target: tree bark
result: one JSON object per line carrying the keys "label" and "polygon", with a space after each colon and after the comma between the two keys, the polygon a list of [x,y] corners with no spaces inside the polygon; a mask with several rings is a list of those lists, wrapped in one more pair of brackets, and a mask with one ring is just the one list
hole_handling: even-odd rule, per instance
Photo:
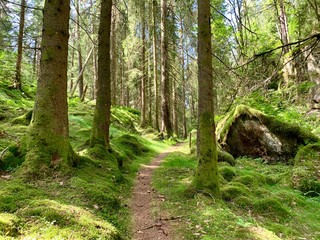
{"label": "tree bark", "polygon": [[71,147],[69,140],[68,115],[67,94],[67,75],[69,26],[70,2],[67,0],[63,1],[57,0],[46,0],[43,11],[43,33],[41,47],[41,51],[40,72],[38,81],[38,85],[32,121],[27,134],[22,142],[26,142],[26,159],[22,167],[22,172],[33,177],[43,177],[48,173],[50,169],[58,169],[62,171],[67,171],[68,167],[75,164],[75,155]]}
{"label": "tree bark", "polygon": [[82,99],[84,87],[84,78],[82,73],[81,75],[82,68],[83,70],[82,54],[81,41],[80,22],[80,16],[79,18],[80,12],[80,0],[77,0],[76,3],[77,16],[76,19],[77,20],[76,27],[76,33],[78,57],[78,76],[80,76],[78,80],[79,82],[78,86],[79,92],[79,98]]}
{"label": "tree bark", "polygon": [[113,105],[117,105],[117,59],[117,10],[114,4],[112,8],[112,9],[111,38],[111,53],[112,51],[111,57],[112,55],[111,64],[111,73],[112,91],[112,103]]}
{"label": "tree bark", "polygon": [[290,48],[291,47],[287,46],[289,42],[289,37],[288,28],[287,17],[285,9],[283,0],[278,0],[279,2],[279,18],[280,34],[282,45],[286,46],[283,49],[282,47],[284,54],[285,54],[289,52]]}
{"label": "tree bark", "polygon": [[218,164],[217,148],[215,132],[214,111],[214,107],[212,62],[212,48],[211,43],[210,4],[210,0],[198,0],[198,83],[199,87],[198,94],[199,98],[198,105],[198,124],[197,151],[198,165],[193,182],[195,188],[211,194],[216,197],[220,197],[219,179],[218,170]]}
{"label": "tree bark", "polygon": [[144,128],[145,126],[146,128],[146,111],[147,107],[146,98],[146,86],[147,78],[146,59],[146,36],[145,9],[145,5],[144,1],[142,1],[141,12],[142,18],[141,16],[142,32],[142,53],[141,51],[142,57],[141,63],[142,67],[142,71],[141,88],[141,117],[140,126]]}
{"label": "tree bark", "polygon": [[23,50],[22,52],[23,42],[24,33],[25,17],[25,6],[26,2],[25,0],[21,0],[20,20],[19,25],[18,44],[18,51],[16,65],[16,71],[15,80],[14,85],[15,83],[15,88],[21,91],[22,90],[21,75],[21,70],[22,56]]}
{"label": "tree bark", "polygon": [[93,146],[97,144],[102,145],[108,149],[110,149],[109,128],[110,124],[111,108],[111,84],[110,61],[110,42],[111,22],[111,18],[112,0],[101,0],[101,12],[99,29],[98,44],[98,66],[97,95],[96,104],[92,129],[91,134],[90,145]]}
{"label": "tree bark", "polygon": [[168,41],[167,16],[167,0],[161,0],[161,56],[161,80],[162,84],[161,89],[161,95],[162,127],[161,132],[166,131],[167,136],[169,139],[172,135],[172,130],[171,117],[169,106],[170,100],[170,93],[169,70]]}
{"label": "tree bark", "polygon": [[153,0],[153,9],[152,7],[153,20],[153,60],[154,88],[155,95],[154,99],[155,109],[155,118],[154,123],[155,128],[158,132],[160,131],[159,122],[159,93],[158,86],[159,88],[158,79],[158,70],[157,51],[157,45],[156,26],[156,13],[157,1],[155,0]]}
{"label": "tree bark", "polygon": [[[183,25],[182,20],[181,20],[180,24],[181,34],[181,70],[182,90],[182,115],[183,121],[182,119],[183,125],[183,131],[182,136],[185,140],[188,136],[187,129],[186,107],[186,103],[185,105],[186,99],[186,85],[185,70],[185,66],[184,49],[185,51],[184,44],[184,29]],[[181,17],[179,18],[182,19]]]}

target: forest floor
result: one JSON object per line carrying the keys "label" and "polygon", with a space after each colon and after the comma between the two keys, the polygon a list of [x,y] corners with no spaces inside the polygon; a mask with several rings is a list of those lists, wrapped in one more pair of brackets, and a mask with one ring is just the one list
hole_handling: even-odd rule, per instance
{"label": "forest floor", "polygon": [[133,189],[132,199],[130,205],[132,210],[133,222],[133,240],[166,240],[173,239],[170,223],[174,220],[179,220],[174,217],[167,216],[166,213],[159,210],[159,206],[162,201],[166,201],[164,196],[156,192],[152,185],[152,177],[155,169],[159,167],[164,158],[170,153],[178,151],[181,145],[181,143],[170,148],[156,157],[147,165],[141,165],[141,169],[138,173]]}

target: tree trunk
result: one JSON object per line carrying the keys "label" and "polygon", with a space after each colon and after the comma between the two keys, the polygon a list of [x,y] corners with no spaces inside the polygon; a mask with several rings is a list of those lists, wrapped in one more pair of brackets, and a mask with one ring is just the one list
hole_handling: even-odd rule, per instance
{"label": "tree trunk", "polygon": [[94,48],[92,57],[93,65],[93,90],[94,88],[93,93],[93,99],[96,99],[97,95],[97,89],[98,89],[97,85],[97,81],[98,77],[97,78],[98,73],[97,64],[97,57],[96,48],[95,50]]}
{"label": "tree trunk", "polygon": [[154,82],[154,90],[155,94],[154,98],[155,110],[155,128],[158,132],[160,131],[159,122],[159,102],[158,77],[158,70],[157,51],[157,45],[156,26],[156,9],[157,1],[155,0],[153,0],[153,6],[152,10],[153,16],[153,62]]}
{"label": "tree trunk", "polygon": [[112,103],[113,105],[117,105],[117,11],[115,5],[113,5],[112,10],[112,17],[111,36],[111,48],[112,56],[111,65],[112,63],[111,70],[112,92]]}
{"label": "tree trunk", "polygon": [[199,98],[198,105],[198,125],[197,148],[198,167],[197,168],[193,183],[196,189],[202,190],[211,194],[216,197],[220,197],[219,179],[218,170],[218,164],[217,148],[215,132],[213,96],[212,52],[211,40],[210,7],[210,0],[198,0],[198,83],[199,87],[198,94]]}
{"label": "tree trunk", "polygon": [[25,17],[25,8],[26,2],[25,0],[21,0],[20,20],[19,25],[18,44],[18,51],[16,65],[16,71],[15,80],[14,85],[15,83],[15,88],[21,91],[22,89],[21,76],[21,72],[22,54],[22,50],[24,33]]}
{"label": "tree trunk", "polygon": [[169,139],[172,135],[172,131],[171,116],[169,107],[170,99],[170,92],[169,71],[168,42],[167,15],[167,0],[161,0],[161,56],[161,80],[162,84],[161,89],[161,99],[162,123],[162,132],[166,131],[167,136]]}
{"label": "tree trunk", "polygon": [[110,61],[110,40],[111,22],[111,18],[112,0],[101,0],[101,12],[99,29],[98,44],[98,66],[97,95],[96,104],[90,142],[91,147],[97,144],[102,145],[108,149],[110,149],[109,128],[110,124],[111,106],[111,84]]}
{"label": "tree trunk", "polygon": [[[278,0],[279,2],[279,8],[280,6],[279,13],[279,19],[280,33],[281,41],[283,45],[287,45],[289,42],[289,35],[288,30],[287,17],[284,5],[283,0]],[[283,48],[283,50],[284,54],[288,53],[290,49],[289,46],[287,46]]]}
{"label": "tree trunk", "polygon": [[43,12],[43,33],[41,47],[42,51],[40,65],[40,73],[38,81],[38,85],[32,121],[25,139],[27,146],[27,150],[26,159],[22,167],[22,172],[28,176],[37,177],[43,177],[48,173],[50,169],[58,169],[62,171],[67,171],[68,167],[75,164],[75,155],[71,147],[69,140],[67,92],[67,78],[69,26],[70,2],[67,0],[63,1],[57,0],[46,0]]}
{"label": "tree trunk", "polygon": [[[182,20],[181,20],[180,24],[181,34],[181,66],[182,72],[181,70],[182,86],[182,109],[183,127],[183,131],[182,136],[185,140],[188,136],[187,129],[186,107],[186,103],[185,105],[186,99],[186,85],[185,70],[185,66],[184,49],[185,51],[184,44],[184,30]],[[182,19],[181,16],[179,17]]]}
{"label": "tree trunk", "polygon": [[[152,58],[151,54],[148,54],[147,58],[148,58],[148,79],[147,83],[148,97],[147,96],[148,102],[148,122],[149,126],[152,126],[153,119],[152,118],[152,102],[153,104],[152,97],[152,80],[153,82],[152,75],[152,69],[151,71],[152,65]],[[148,49],[150,50],[151,48],[151,44],[149,40]],[[148,32],[150,32],[149,30],[148,28]]]}
{"label": "tree trunk", "polygon": [[77,20],[76,27],[76,32],[77,38],[76,36],[77,42],[78,60],[78,74],[80,77],[78,81],[79,81],[78,87],[79,89],[79,98],[82,99],[84,85],[84,81],[83,74],[81,74],[82,68],[83,68],[82,57],[81,39],[80,24],[80,0],[77,0],[76,3],[77,16],[76,19]]}
{"label": "tree trunk", "polygon": [[141,62],[142,68],[141,90],[141,120],[140,125],[142,128],[146,127],[146,111],[147,107],[146,98],[146,84],[147,78],[146,59],[146,33],[145,14],[145,4],[143,0],[141,11],[142,19],[141,17],[142,29],[142,53],[142,58]]}
{"label": "tree trunk", "polygon": [[33,72],[34,76],[37,76],[38,78],[38,61],[37,57],[38,47],[38,39],[36,38],[34,38],[34,45],[33,60]]}

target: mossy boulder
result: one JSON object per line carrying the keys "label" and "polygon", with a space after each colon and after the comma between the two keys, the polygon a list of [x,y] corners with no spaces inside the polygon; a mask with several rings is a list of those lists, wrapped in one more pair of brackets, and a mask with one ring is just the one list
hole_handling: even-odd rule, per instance
{"label": "mossy boulder", "polygon": [[315,196],[319,196],[320,194],[320,142],[314,144],[310,144],[306,146],[301,148],[296,155],[294,165],[292,177],[292,181],[294,188],[298,189],[308,195]]}
{"label": "mossy boulder", "polygon": [[222,120],[218,123],[217,130],[217,139],[222,148],[235,157],[248,156],[256,158],[259,157],[267,161],[287,161],[295,156],[300,146],[302,146],[319,141],[319,138],[315,135],[303,129],[299,126],[282,121],[274,117],[265,114],[257,110],[244,105],[239,105]]}

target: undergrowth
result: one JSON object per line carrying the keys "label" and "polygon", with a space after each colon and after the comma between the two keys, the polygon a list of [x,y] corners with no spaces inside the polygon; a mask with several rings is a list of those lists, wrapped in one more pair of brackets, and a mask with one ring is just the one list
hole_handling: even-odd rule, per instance
{"label": "undergrowth", "polygon": [[179,235],[176,239],[240,239],[320,239],[319,213],[314,209],[320,208],[320,197],[306,197],[302,192],[293,189],[291,183],[292,167],[284,164],[268,165],[260,159],[243,158],[237,159],[236,167],[224,162],[219,163],[222,196],[222,200],[213,199],[205,193],[200,192],[196,193],[190,191],[188,187],[194,174],[197,163],[196,158],[192,155],[187,154],[189,150],[185,148],[182,152],[170,154],[165,160],[162,166],[156,170],[153,183],[157,191],[167,199],[162,203],[162,207],[170,218],[180,217],[178,222],[172,224],[178,228]]}
{"label": "undergrowth", "polygon": [[[90,137],[91,124],[93,116],[93,105],[89,103],[82,103],[76,98],[69,100],[69,114],[70,140],[73,147],[81,156],[80,164],[71,171],[69,175],[63,177],[56,175],[31,182],[15,176],[23,159],[16,158],[20,155],[17,149],[20,138],[27,132],[28,122],[22,121],[11,122],[13,118],[24,119],[23,115],[29,111],[33,104],[31,99],[21,100],[21,94],[14,90],[10,90],[14,96],[10,96],[11,102],[6,101],[4,106],[0,95],[0,106],[4,109],[9,108],[9,112],[3,111],[7,114],[0,122],[0,148],[2,167],[5,171],[0,171],[0,239],[10,239],[14,238],[27,239],[131,239],[130,225],[131,221],[130,213],[128,208],[131,186],[141,163],[146,163],[156,154],[166,148],[167,144],[160,142],[146,140],[134,129],[139,120],[139,112],[133,109],[116,107],[112,108],[112,124],[110,130],[111,143],[113,151],[110,153],[98,148],[88,149],[88,141]],[[21,106],[21,101],[27,101],[26,105]],[[9,165],[4,165],[3,159],[5,159]]]}

